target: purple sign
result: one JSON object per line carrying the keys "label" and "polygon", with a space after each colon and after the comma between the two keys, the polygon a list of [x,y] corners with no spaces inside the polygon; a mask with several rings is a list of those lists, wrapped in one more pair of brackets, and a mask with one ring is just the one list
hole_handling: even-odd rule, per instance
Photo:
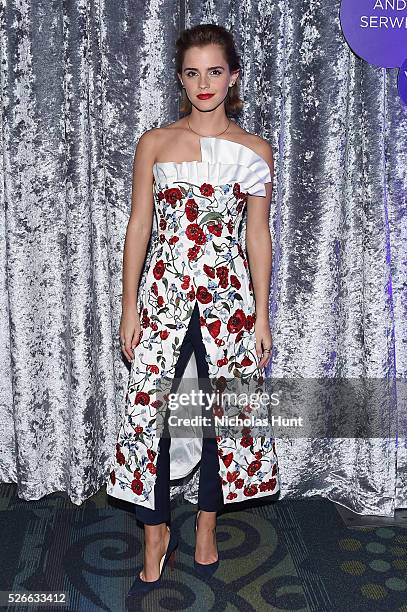
{"label": "purple sign", "polygon": [[407,56],[407,0],[341,0],[340,19],[344,36],[351,49],[359,56],[371,64],[384,68],[391,68],[400,67]]}
{"label": "purple sign", "polygon": [[402,65],[399,71],[398,78],[398,86],[399,96],[407,106],[407,58]]}

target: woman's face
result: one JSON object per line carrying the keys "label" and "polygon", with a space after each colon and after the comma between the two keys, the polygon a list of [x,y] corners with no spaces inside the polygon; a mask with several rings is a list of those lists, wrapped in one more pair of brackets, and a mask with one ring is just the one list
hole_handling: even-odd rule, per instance
{"label": "woman's face", "polygon": [[230,84],[234,84],[239,74],[239,70],[230,73],[229,67],[223,55],[222,48],[218,45],[210,44],[203,47],[193,47],[187,50],[185,54],[182,70],[182,74],[177,73],[181,82],[192,105],[202,111],[211,111],[224,101],[228,91]]}

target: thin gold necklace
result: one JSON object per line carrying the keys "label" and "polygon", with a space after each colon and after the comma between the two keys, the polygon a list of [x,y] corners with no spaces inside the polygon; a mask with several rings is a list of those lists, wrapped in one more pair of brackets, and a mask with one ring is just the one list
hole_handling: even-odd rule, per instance
{"label": "thin gold necklace", "polygon": [[[211,137],[215,137],[220,135],[224,133],[228,130],[228,129],[230,125],[231,121],[230,118],[226,129],[219,133],[214,135],[215,136],[208,136]],[[187,117],[187,121],[189,129],[198,135],[201,136],[206,137],[193,130],[190,125]]]}

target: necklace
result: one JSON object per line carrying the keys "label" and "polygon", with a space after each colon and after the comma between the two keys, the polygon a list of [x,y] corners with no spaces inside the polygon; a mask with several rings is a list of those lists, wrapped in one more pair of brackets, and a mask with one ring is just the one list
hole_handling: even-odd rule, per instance
{"label": "necklace", "polygon": [[[227,126],[226,129],[219,133],[211,137],[213,137],[218,136],[224,133],[228,130],[228,129],[230,125],[231,121],[230,118]],[[187,117],[187,121],[189,129],[195,133],[200,136],[203,136],[191,128],[188,118]]]}

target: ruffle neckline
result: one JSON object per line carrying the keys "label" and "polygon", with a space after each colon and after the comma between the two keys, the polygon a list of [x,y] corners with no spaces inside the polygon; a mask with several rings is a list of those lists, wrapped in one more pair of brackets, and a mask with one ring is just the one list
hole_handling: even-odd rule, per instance
{"label": "ruffle neckline", "polygon": [[160,185],[178,182],[189,182],[196,184],[209,183],[214,186],[237,182],[240,186],[241,190],[251,195],[266,196],[265,184],[272,181],[268,163],[250,148],[240,143],[216,137],[200,137],[201,161],[165,162],[156,162],[153,167],[153,173],[156,183]]}

